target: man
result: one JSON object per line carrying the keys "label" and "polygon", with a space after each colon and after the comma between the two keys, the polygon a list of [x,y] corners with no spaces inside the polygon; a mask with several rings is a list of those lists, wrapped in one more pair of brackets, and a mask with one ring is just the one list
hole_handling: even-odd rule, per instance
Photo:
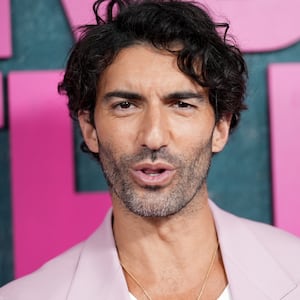
{"label": "man", "polygon": [[[275,228],[233,216],[221,210],[208,200],[206,179],[212,155],[221,151],[227,142],[230,131],[237,126],[241,110],[245,109],[244,102],[246,67],[239,50],[226,39],[227,25],[213,23],[203,8],[187,2],[165,1],[112,1],[106,6],[107,14],[106,20],[98,13],[105,3],[98,1],[93,5],[98,24],[85,26],[80,40],[76,43],[69,60],[63,82],[58,89],[68,95],[71,116],[79,121],[84,141],[81,149],[90,153],[100,162],[110,189],[113,207],[99,229],[88,239],[50,262],[36,272],[8,285],[0,290],[0,299],[10,300],[25,299],[35,300],[48,299],[88,300],[105,299],[233,299],[238,300],[283,299],[300,300],[300,243],[298,239]],[[224,27],[225,37],[218,35]]]}

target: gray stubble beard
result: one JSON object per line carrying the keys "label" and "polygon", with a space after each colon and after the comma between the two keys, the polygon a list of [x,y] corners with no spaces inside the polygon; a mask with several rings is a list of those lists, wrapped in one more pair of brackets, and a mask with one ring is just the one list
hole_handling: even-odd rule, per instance
{"label": "gray stubble beard", "polygon": [[191,151],[195,155],[176,157],[171,155],[165,147],[155,152],[155,158],[173,165],[176,169],[176,173],[172,183],[172,187],[155,187],[151,186],[145,187],[136,187],[129,173],[129,167],[140,161],[153,158],[153,151],[147,148],[142,148],[136,155],[123,155],[117,160],[114,155],[114,152],[109,144],[105,145],[99,142],[99,148],[102,151],[99,153],[100,163],[105,177],[112,194],[113,199],[117,198],[127,209],[138,216],[156,218],[171,216],[180,212],[200,194],[205,185],[210,165],[212,155],[211,150],[211,145],[212,141],[211,137],[206,143]]}

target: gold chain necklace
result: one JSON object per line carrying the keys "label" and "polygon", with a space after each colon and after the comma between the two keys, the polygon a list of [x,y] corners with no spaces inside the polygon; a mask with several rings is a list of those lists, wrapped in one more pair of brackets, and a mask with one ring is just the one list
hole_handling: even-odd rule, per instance
{"label": "gold chain necklace", "polygon": [[[213,253],[208,269],[205,276],[204,280],[197,298],[197,300],[200,300],[203,294],[207,284],[209,276],[213,267],[215,259],[216,258],[219,246],[219,243],[217,243],[217,245]],[[120,263],[121,265],[124,270],[131,278],[142,291],[148,300],[153,300],[145,289],[139,282],[134,275],[130,272],[128,270],[121,261]]]}

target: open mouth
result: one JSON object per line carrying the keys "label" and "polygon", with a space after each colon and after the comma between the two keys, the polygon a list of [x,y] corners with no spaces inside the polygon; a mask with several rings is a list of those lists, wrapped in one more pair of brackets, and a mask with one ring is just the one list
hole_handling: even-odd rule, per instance
{"label": "open mouth", "polygon": [[141,169],[141,171],[145,174],[146,174],[150,176],[158,176],[167,170],[162,168],[160,169],[154,169],[144,168],[146,169]]}
{"label": "open mouth", "polygon": [[176,171],[175,168],[170,165],[164,163],[150,164],[146,163],[136,165],[131,171],[134,181],[138,184],[142,186],[162,186],[162,187],[167,185],[171,182]]}

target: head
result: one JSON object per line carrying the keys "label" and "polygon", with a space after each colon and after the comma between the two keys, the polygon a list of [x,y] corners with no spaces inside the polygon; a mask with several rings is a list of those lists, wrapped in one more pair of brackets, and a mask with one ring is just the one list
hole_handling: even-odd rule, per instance
{"label": "head", "polygon": [[[245,108],[244,101],[246,69],[244,61],[239,50],[226,39],[227,27],[223,24],[214,24],[203,8],[188,2],[170,1],[123,1],[112,1],[106,6],[107,14],[106,18],[101,18],[98,13],[104,3],[98,0],[94,5],[97,24],[84,26],[80,40],[76,43],[69,59],[64,79],[59,86],[59,91],[68,94],[70,115],[75,119],[79,119],[84,139],[82,150],[92,153],[100,162],[114,198],[121,199],[127,208],[138,215],[156,217],[168,216],[178,212],[205,190],[205,183],[212,153],[221,151],[227,140],[228,135],[237,125],[241,110]],[[225,26],[225,36],[220,36],[218,32]]]}
{"label": "head", "polygon": [[[97,23],[93,25],[87,25],[80,27],[82,33],[80,38],[73,48],[68,62],[64,78],[58,88],[60,93],[67,94],[69,100],[68,105],[71,117],[76,120],[80,111],[88,111],[90,115],[90,122],[94,124],[94,113],[98,89],[98,82],[104,72],[113,61],[121,50],[139,44],[148,44],[158,49],[168,51],[176,56],[178,66],[181,71],[202,87],[208,88],[209,100],[215,112],[216,122],[225,116],[231,116],[230,133],[238,125],[241,111],[247,108],[244,102],[247,72],[244,60],[239,50],[227,36],[229,25],[224,23],[220,24],[213,22],[204,8],[197,3],[167,0],[139,1],[122,0],[118,1],[112,0],[107,4],[105,0],[97,0],[93,7]],[[98,160],[98,153],[92,153],[83,140],[81,147],[84,152],[90,153]],[[106,11],[105,17],[100,17],[100,11]]]}

